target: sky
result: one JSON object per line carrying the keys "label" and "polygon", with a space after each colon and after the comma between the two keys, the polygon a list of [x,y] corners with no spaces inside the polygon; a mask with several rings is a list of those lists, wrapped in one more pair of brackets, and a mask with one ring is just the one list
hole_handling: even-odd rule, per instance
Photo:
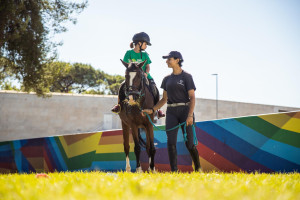
{"label": "sky", "polygon": [[130,49],[129,45],[134,34],[140,32],[145,32],[149,34],[152,44],[146,50],[152,62],[150,66],[150,72],[159,88],[164,77],[172,72],[162,57],[173,50],[181,52],[184,60],[182,69],[192,74],[197,89],[195,93],[197,98],[216,99],[216,77],[211,74],[218,74],[218,99],[232,101],[283,106],[294,107],[300,107],[300,0],[294,0],[153,0],[149,1],[139,0],[89,0],[88,6],[82,13],[77,16],[77,25],[67,24],[68,32],[56,35],[55,40],[62,41],[63,45],[58,48],[58,60],[72,63],[79,62],[92,65],[95,69],[100,69],[106,73],[124,75],[125,68],[120,61],[124,56],[126,51]]}

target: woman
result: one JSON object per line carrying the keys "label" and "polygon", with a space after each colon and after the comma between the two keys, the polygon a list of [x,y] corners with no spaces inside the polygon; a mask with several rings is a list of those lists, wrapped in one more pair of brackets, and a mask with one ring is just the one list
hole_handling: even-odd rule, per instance
{"label": "woman", "polygon": [[[147,45],[151,46],[150,39],[150,38],[147,33],[143,32],[141,32],[134,35],[130,44],[130,47],[134,49],[132,49],[127,51],[125,55],[123,60],[128,63],[133,62],[139,62],[139,63],[144,61],[147,60],[145,64],[142,67],[143,72],[144,70],[145,75],[148,79],[151,90],[155,99],[155,105],[159,100],[159,92],[153,79],[151,75],[150,74],[150,67],[151,61],[147,53],[143,52],[147,47]],[[111,110],[111,111],[115,113],[119,113],[120,111],[120,107],[119,103],[125,99],[125,97],[123,96],[119,96],[118,100],[118,104],[114,106]],[[160,110],[157,113],[159,118],[166,116]],[[122,91],[124,87],[125,83],[121,83],[120,91]]]}
{"label": "woman", "polygon": [[[145,112],[149,114],[160,108],[167,102],[166,123],[166,130],[171,129],[181,123],[186,122],[187,140],[185,144],[190,153],[191,156],[194,163],[195,171],[200,171],[201,169],[198,152],[193,140],[193,131],[191,126],[194,122],[195,93],[196,88],[194,84],[192,76],[188,73],[182,70],[182,65],[183,59],[181,53],[177,51],[171,51],[167,56],[163,56],[163,58],[168,60],[166,62],[169,68],[172,68],[173,72],[169,75],[164,78],[162,83],[161,88],[164,89],[162,99],[151,109],[145,109],[141,112]],[[178,170],[177,165],[177,152],[176,148],[178,128],[167,132],[168,151],[171,171],[175,172]]]}

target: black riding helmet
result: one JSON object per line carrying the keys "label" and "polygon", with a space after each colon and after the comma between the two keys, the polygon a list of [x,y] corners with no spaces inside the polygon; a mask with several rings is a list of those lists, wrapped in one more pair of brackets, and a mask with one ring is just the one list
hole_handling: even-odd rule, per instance
{"label": "black riding helmet", "polygon": [[132,39],[134,43],[142,42],[146,42],[147,44],[147,45],[151,46],[150,39],[149,35],[148,34],[144,32],[139,32],[141,33],[136,33],[133,37]]}

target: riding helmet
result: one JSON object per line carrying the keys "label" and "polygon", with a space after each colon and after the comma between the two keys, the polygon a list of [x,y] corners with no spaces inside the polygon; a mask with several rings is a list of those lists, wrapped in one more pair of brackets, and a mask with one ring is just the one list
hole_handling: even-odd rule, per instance
{"label": "riding helmet", "polygon": [[148,34],[144,32],[139,32],[141,33],[136,33],[133,37],[132,39],[134,43],[141,42],[146,42],[147,44],[147,45],[151,46],[150,39],[150,38]]}

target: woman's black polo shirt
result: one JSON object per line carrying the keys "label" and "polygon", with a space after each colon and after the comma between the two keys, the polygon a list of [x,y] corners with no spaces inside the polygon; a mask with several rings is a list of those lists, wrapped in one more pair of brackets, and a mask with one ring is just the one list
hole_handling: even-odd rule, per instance
{"label": "woman's black polo shirt", "polygon": [[167,92],[168,99],[167,103],[169,104],[176,103],[186,103],[190,101],[188,93],[188,91],[192,89],[196,90],[196,88],[193,80],[192,75],[184,71],[182,71],[182,73],[177,75],[171,74],[165,77],[164,78],[162,82],[161,87],[163,89]]}

